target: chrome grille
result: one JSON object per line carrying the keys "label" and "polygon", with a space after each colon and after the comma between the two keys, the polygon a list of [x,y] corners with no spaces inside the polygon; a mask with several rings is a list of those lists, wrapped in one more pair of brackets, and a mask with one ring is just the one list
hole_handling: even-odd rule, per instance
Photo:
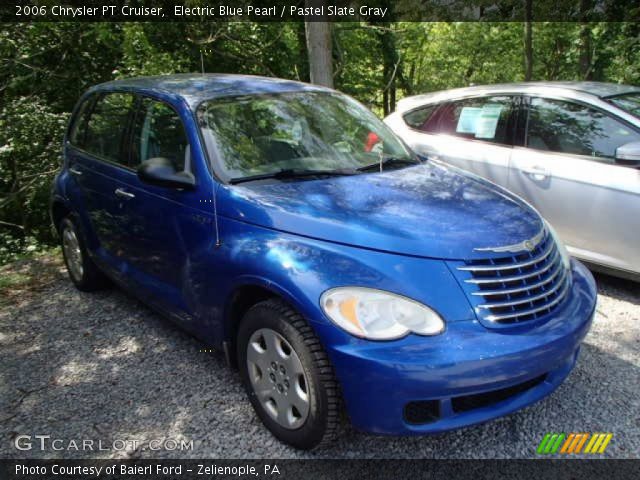
{"label": "chrome grille", "polygon": [[537,319],[549,314],[564,300],[569,288],[570,276],[562,261],[561,255],[551,235],[546,232],[539,244],[531,251],[484,259],[466,261],[456,267],[480,319],[490,326],[505,326]]}

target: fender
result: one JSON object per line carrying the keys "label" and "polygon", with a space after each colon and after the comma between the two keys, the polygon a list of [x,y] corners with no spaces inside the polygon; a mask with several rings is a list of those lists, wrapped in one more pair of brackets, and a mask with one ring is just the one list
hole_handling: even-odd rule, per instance
{"label": "fender", "polygon": [[[392,255],[289,234],[227,218],[221,217],[222,244],[213,260],[203,255],[193,261],[192,281],[199,284],[206,280],[210,287],[201,290],[197,302],[207,308],[198,312],[205,327],[201,334],[210,338],[216,346],[231,338],[233,328],[229,322],[234,294],[241,288],[255,285],[283,299],[308,320],[310,325],[318,334],[332,323],[320,309],[319,300],[322,293],[330,288],[353,285],[382,289],[408,296],[437,310],[449,321],[474,320],[475,315],[467,299],[444,262],[401,255]],[[423,282],[429,280],[431,289],[423,289]],[[237,276],[227,275],[231,272],[241,272]],[[334,265],[328,270],[325,265]]]}

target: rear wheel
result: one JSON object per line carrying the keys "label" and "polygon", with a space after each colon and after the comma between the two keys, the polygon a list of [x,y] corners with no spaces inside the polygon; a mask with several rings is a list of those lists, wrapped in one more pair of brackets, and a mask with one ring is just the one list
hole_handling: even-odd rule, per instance
{"label": "rear wheel", "polygon": [[60,227],[61,244],[64,259],[70,279],[79,290],[86,291],[94,291],[104,287],[108,281],[104,275],[93,262],[88,255],[86,248],[76,226],[69,216],[61,220]]}
{"label": "rear wheel", "polygon": [[267,428],[280,440],[297,448],[310,449],[327,445],[337,436],[341,421],[341,403],[337,381],[325,352],[311,328],[301,316],[282,301],[273,299],[258,303],[247,312],[241,323],[238,335],[238,363],[245,388],[256,412]]}

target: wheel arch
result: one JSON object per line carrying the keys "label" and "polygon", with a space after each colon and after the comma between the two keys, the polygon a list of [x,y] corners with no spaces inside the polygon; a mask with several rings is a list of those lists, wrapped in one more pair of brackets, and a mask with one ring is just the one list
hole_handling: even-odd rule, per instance
{"label": "wheel arch", "polygon": [[55,233],[59,235],[60,231],[60,224],[64,218],[72,214],[72,210],[68,206],[62,199],[58,198],[54,198],[51,204],[50,214],[53,228]]}
{"label": "wheel arch", "polygon": [[297,298],[287,289],[271,281],[261,277],[245,277],[233,286],[226,302],[224,318],[223,344],[227,361],[233,368],[237,367],[235,352],[238,328],[243,317],[250,308],[263,301],[275,298],[282,300],[303,316],[308,321],[305,315],[303,306]]}

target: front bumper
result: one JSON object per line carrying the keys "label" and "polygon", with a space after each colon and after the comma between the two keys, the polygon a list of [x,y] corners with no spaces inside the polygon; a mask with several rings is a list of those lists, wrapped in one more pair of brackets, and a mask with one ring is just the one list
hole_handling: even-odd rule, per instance
{"label": "front bumper", "polygon": [[352,424],[359,429],[375,433],[409,435],[441,432],[490,420],[532,404],[553,392],[569,374],[575,364],[581,342],[589,330],[594,315],[597,292],[593,278],[583,265],[572,261],[573,280],[572,289],[563,305],[543,324],[509,331],[488,329],[476,321],[451,322],[443,334],[432,337],[409,336],[399,341],[387,342],[372,342],[351,337],[348,341],[326,346],[334,366]]}

